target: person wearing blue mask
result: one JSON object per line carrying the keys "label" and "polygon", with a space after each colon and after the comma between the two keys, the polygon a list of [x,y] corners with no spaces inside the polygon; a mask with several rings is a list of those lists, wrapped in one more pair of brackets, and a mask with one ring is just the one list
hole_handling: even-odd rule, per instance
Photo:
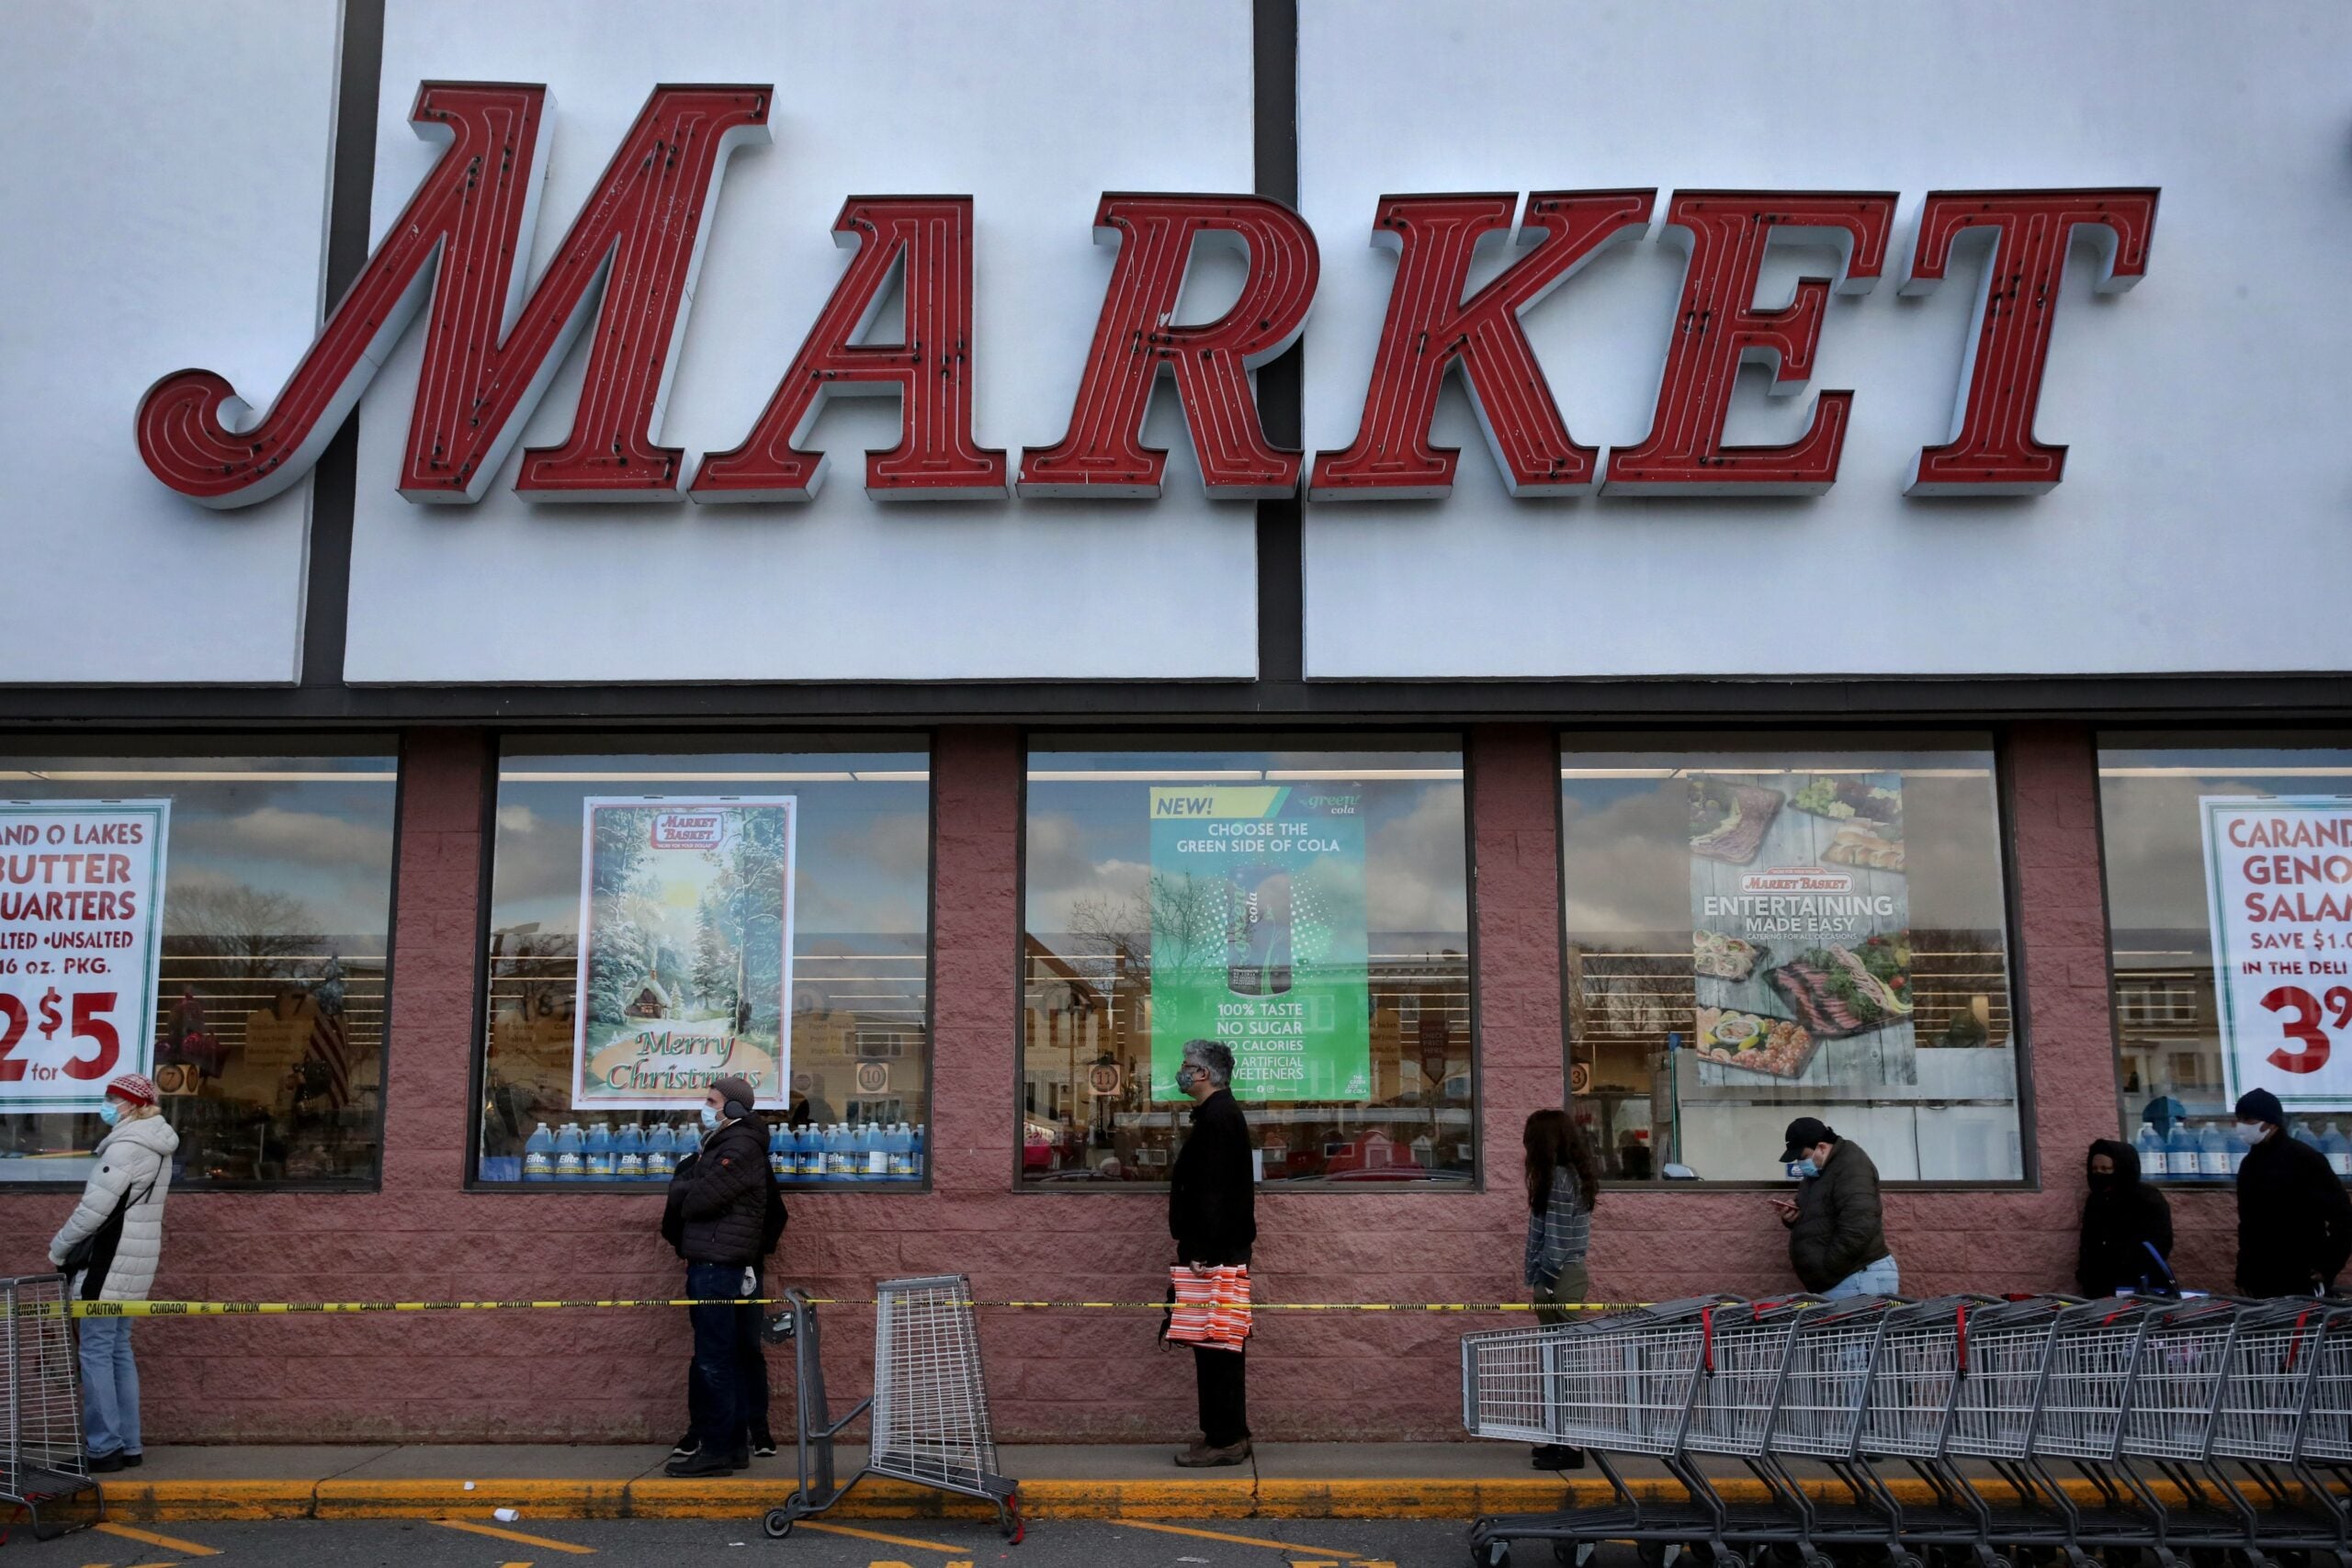
{"label": "person wearing blue mask", "polygon": [[[165,1203],[180,1140],[159,1111],[157,1088],[144,1074],[126,1073],[107,1082],[98,1113],[109,1130],[94,1150],[92,1170],[79,1202],[49,1247],[49,1261],[67,1275],[74,1298],[85,1302],[145,1302],[160,1260]],[[88,1467],[93,1473],[109,1473],[142,1463],[139,1379],[132,1353],[130,1317],[91,1315],[77,1323]]]}
{"label": "person wearing blue mask", "polygon": [[[697,1151],[677,1161],[663,1221],[664,1234],[687,1265],[685,1286],[688,1298],[699,1303],[688,1309],[695,1340],[689,1407],[693,1427],[665,1470],[672,1476],[712,1476],[747,1468],[758,1438],[752,1425],[764,1426],[764,1360],[759,1339],[759,1309],[744,1303],[761,1293],[759,1265],[773,1243],[768,1225],[774,1185],[765,1124],[754,1108],[755,1089],[746,1079],[729,1075],[713,1083],[700,1113],[706,1134]],[[759,1359],[755,1387],[752,1361]]]}
{"label": "person wearing blue mask", "polygon": [[1791,1263],[1804,1289],[1827,1299],[1898,1293],[1900,1287],[1899,1269],[1885,1240],[1879,1177],[1873,1162],[1860,1145],[1841,1138],[1823,1121],[1810,1116],[1794,1119],[1786,1128],[1782,1161],[1801,1181],[1797,1198],[1771,1200],[1788,1231]]}

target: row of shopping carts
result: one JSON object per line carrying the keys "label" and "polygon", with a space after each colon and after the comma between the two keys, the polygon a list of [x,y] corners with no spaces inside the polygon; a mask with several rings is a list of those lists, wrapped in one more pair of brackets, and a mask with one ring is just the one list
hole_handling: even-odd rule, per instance
{"label": "row of shopping carts", "polygon": [[[2352,1565],[2352,1301],[2007,1297],[1968,1295],[1926,1301],[1703,1298],[1619,1311],[1552,1327],[1474,1334],[1464,1340],[1464,1421],[1473,1436],[1584,1449],[1611,1486],[1611,1500],[1547,1516],[1481,1518],[1471,1532],[1475,1562],[1502,1568],[1514,1540],[1549,1540],[1561,1562],[1582,1562],[1600,1542],[1633,1541],[1650,1568],[1689,1549],[1705,1568],[1778,1561],[1811,1568],[1862,1558],[1896,1568],[2064,1561],[2073,1568],[2152,1555],[2163,1568],[2226,1560]],[[1627,1460],[1655,1461],[1668,1479],[1628,1484]]]}

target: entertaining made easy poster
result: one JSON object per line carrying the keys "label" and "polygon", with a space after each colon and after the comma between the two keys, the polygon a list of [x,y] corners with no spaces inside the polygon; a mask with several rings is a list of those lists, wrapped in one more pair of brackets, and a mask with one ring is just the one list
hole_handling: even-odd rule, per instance
{"label": "entertaining made easy poster", "polygon": [[2352,797],[2201,796],[2199,801],[2227,1101],[2256,1087],[2269,1089],[2290,1110],[2352,1111]]}
{"label": "entertaining made easy poster", "polygon": [[747,1078],[763,1107],[787,1104],[796,811],[793,796],[693,798],[591,797],[583,803],[581,961],[575,998],[573,1110],[686,1109],[699,1105],[718,1077]]}
{"label": "entertaining made easy poster", "polygon": [[95,1111],[109,1079],[126,1072],[148,1073],[152,1068],[170,804],[169,800],[0,802],[0,1112]]}
{"label": "entertaining made easy poster", "polygon": [[1370,1018],[1362,792],[1341,786],[1154,786],[1149,792],[1152,970],[1151,1092],[1155,1100],[1182,1099],[1175,1082],[1185,1043],[1195,1038],[1219,1041],[1233,1050],[1235,1097],[1253,1100],[1362,1100],[1370,1098]]}
{"label": "entertaining made easy poster", "polygon": [[1690,881],[1697,1000],[1694,1043],[1704,1085],[1835,1085],[1842,1093],[1918,1082],[1911,985],[1910,911],[1901,775],[1892,773],[1704,774],[1689,779]]}

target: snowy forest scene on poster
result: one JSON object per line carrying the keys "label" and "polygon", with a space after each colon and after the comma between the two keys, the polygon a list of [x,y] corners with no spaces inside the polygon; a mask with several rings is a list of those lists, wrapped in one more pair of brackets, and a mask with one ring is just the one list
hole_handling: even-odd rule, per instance
{"label": "snowy forest scene on poster", "polygon": [[698,798],[591,797],[583,802],[582,943],[575,1015],[573,1109],[682,1109],[698,1105],[718,1077],[738,1075],[752,1083],[763,1105],[783,1105],[789,1076],[786,998],[790,998],[796,803],[792,796]]}

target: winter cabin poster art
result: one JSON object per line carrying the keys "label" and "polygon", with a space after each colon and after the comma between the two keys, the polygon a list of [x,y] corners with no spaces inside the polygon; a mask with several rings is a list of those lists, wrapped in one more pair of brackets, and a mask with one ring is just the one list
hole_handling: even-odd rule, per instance
{"label": "winter cabin poster art", "polygon": [[786,1104],[797,805],[795,796],[666,797],[590,797],[583,802],[581,962],[577,979],[572,1103],[574,1111],[684,1110],[699,1105],[717,1077],[738,1075],[752,1082],[761,1105]]}

